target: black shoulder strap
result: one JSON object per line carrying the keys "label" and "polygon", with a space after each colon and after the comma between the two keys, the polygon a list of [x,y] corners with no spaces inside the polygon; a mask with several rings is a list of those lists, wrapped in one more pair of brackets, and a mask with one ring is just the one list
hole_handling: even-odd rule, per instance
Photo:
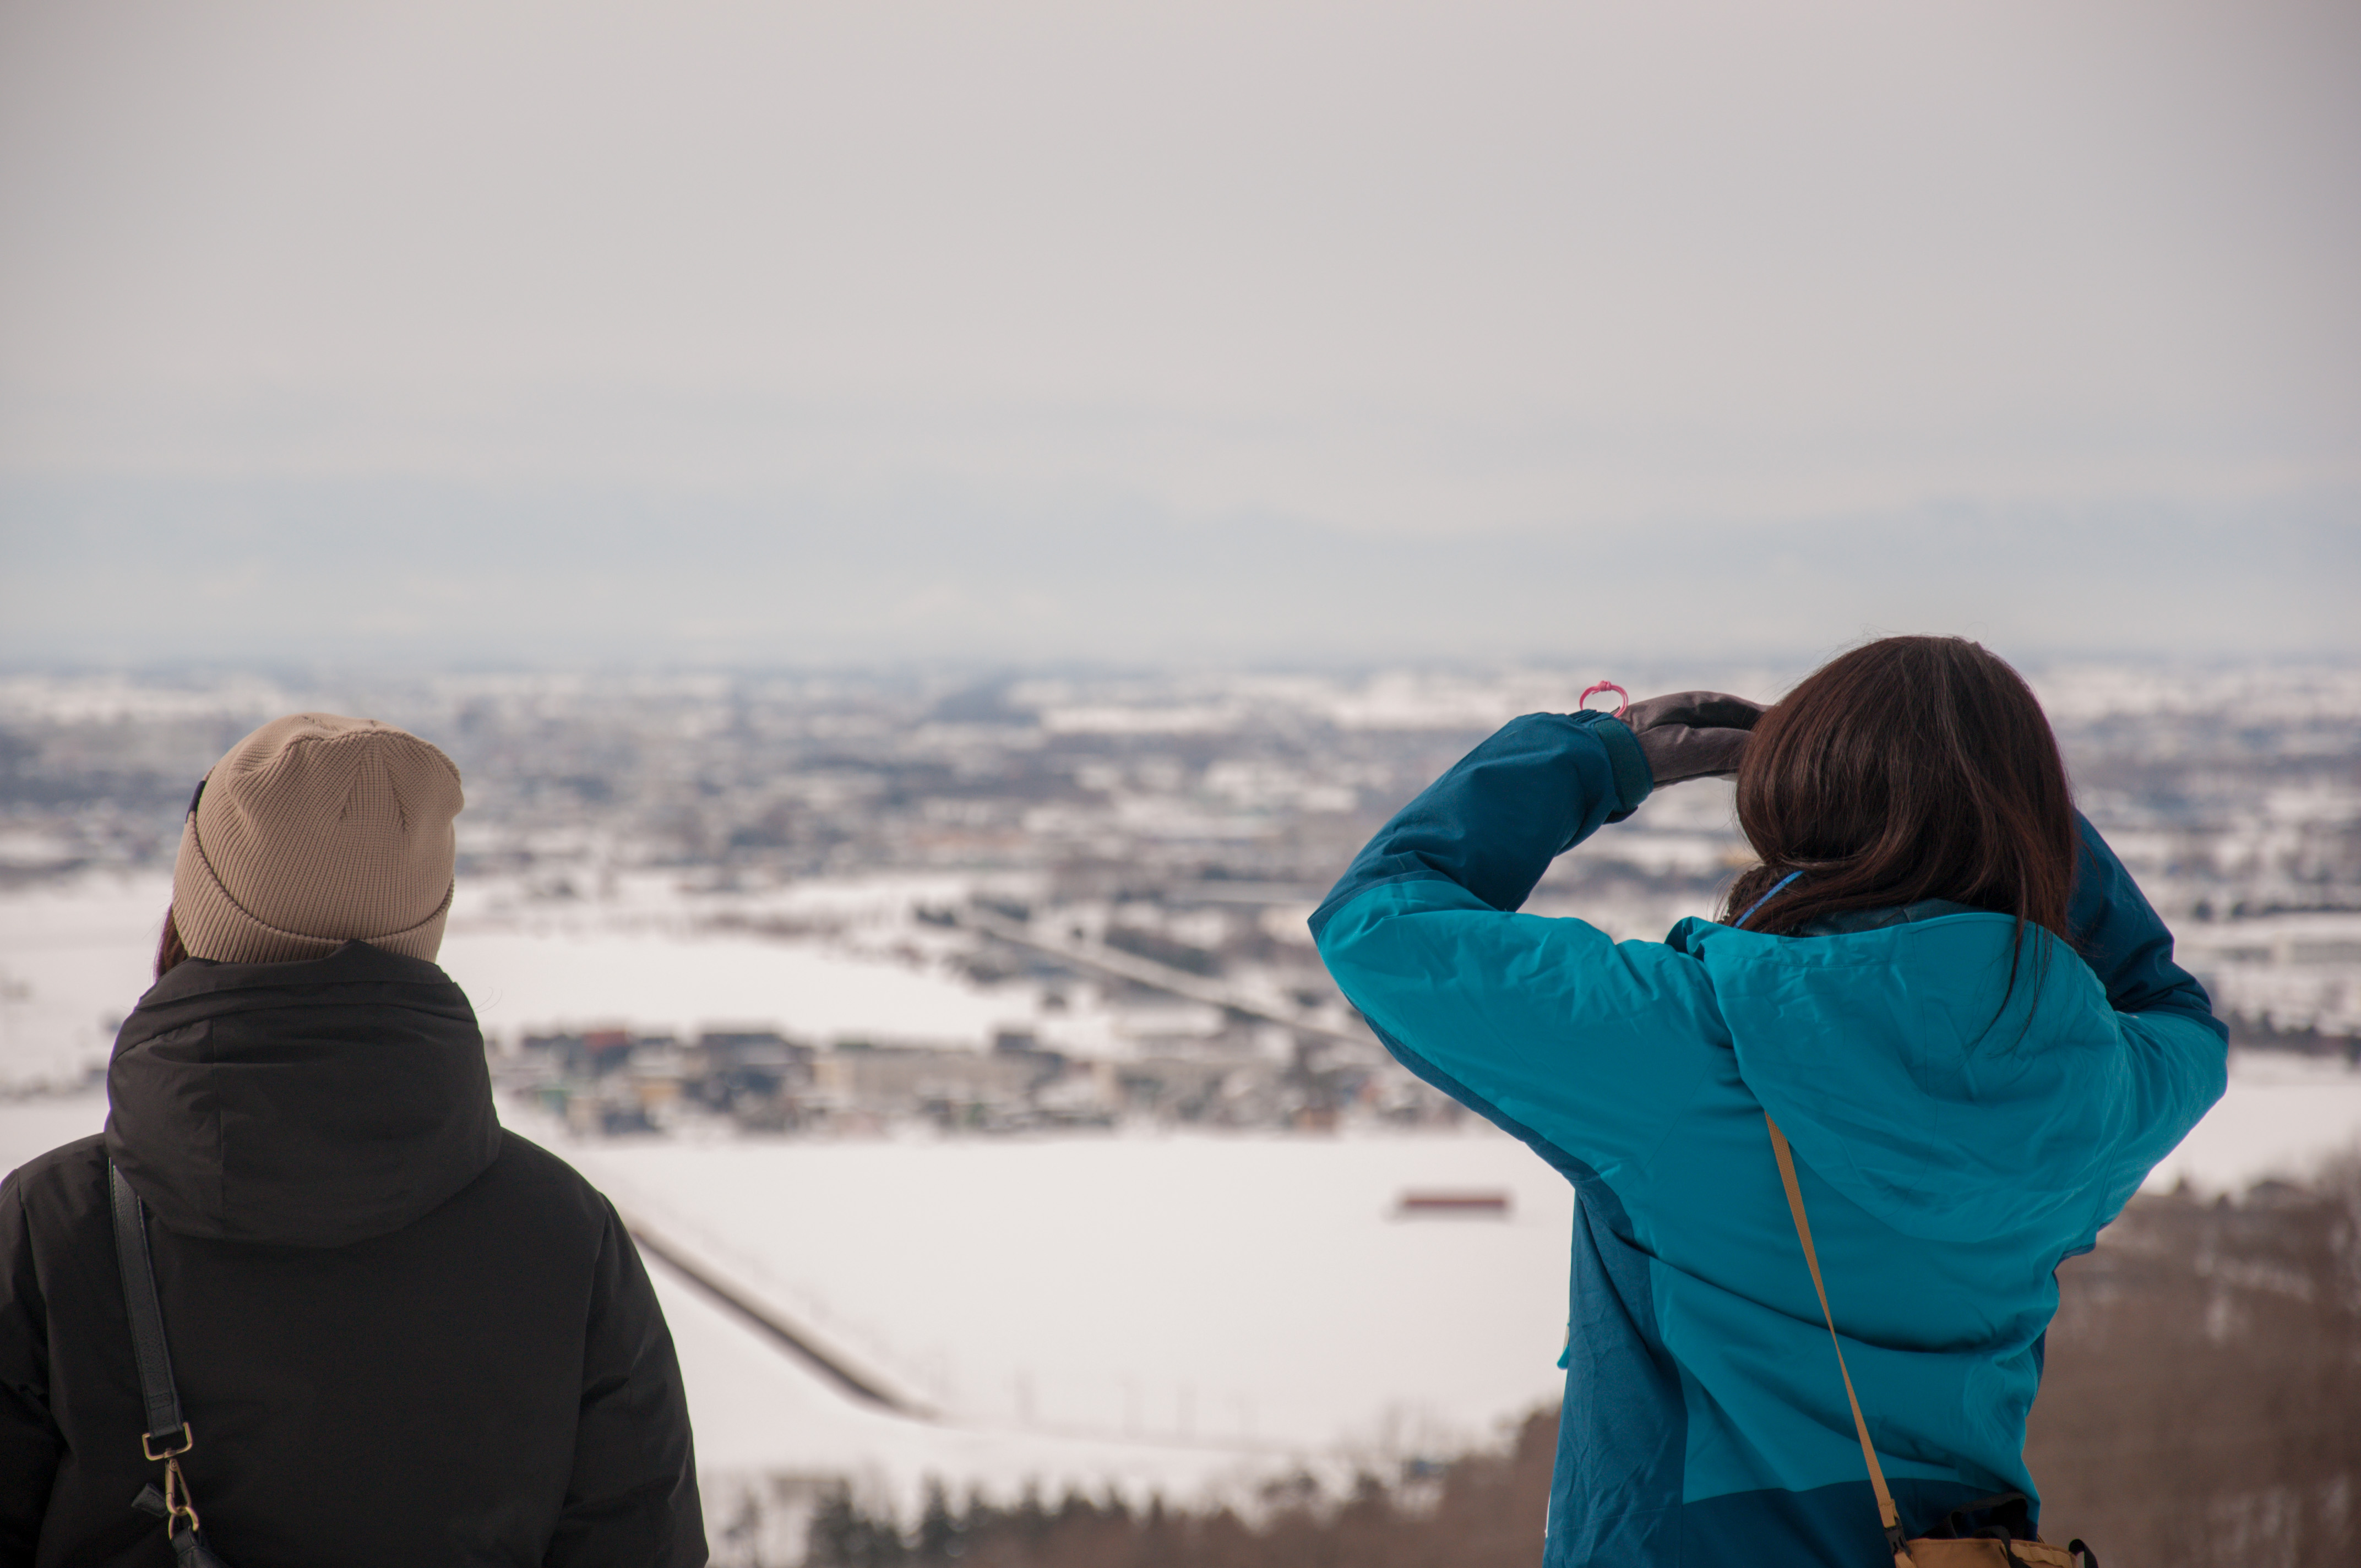
{"label": "black shoulder strap", "polygon": [[112,1160],[108,1162],[110,1203],[119,1270],[128,1313],[148,1428],[141,1440],[145,1457],[166,1464],[165,1486],[159,1495],[151,1482],[132,1503],[140,1511],[161,1515],[177,1568],[227,1568],[206,1541],[178,1458],[192,1450],[194,1440],[179,1404],[149,1252],[144,1205]]}
{"label": "black shoulder strap", "polygon": [[148,1248],[144,1205],[112,1160],[107,1164],[111,1205],[118,1266],[126,1303],[148,1424],[142,1449],[151,1461],[186,1451],[192,1442],[178,1398]]}

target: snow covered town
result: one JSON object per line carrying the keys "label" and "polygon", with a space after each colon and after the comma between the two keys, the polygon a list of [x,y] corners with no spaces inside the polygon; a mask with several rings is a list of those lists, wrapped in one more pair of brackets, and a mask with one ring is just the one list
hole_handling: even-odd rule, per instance
{"label": "snow covered town", "polygon": [[[261,717],[305,707],[378,714],[445,747],[467,778],[458,895],[441,959],[477,1006],[504,1119],[562,1152],[621,1205],[650,1259],[687,1376],[718,1563],[828,1563],[814,1520],[917,1519],[928,1499],[1064,1495],[1254,1509],[1387,1475],[1409,1490],[1554,1400],[1570,1191],[1551,1169],[1393,1066],[1326,979],[1303,921],[1375,823],[1494,725],[1517,712],[1565,707],[1598,673],[1643,692],[1711,684],[1768,699],[1796,672],[1583,669],[1248,674],[452,676],[418,679],[16,675],[0,694],[0,1165],[96,1128],[105,1110],[97,1081],[117,1022],[146,984],[181,817],[196,774]],[[2087,809],[2143,882],[2235,1031],[2232,1093],[2151,1180],[2156,1204],[2279,1190],[2361,1138],[2361,669],[2264,665],[2190,673],[2085,664],[2036,672]],[[1672,788],[1559,862],[1528,906],[1638,938],[1713,907],[1741,853],[1724,784]],[[2135,1211],[2146,1226],[2198,1224],[2192,1207]]]}
{"label": "snow covered town", "polygon": [[[412,684],[19,677],[0,686],[1,879],[18,907],[114,903],[152,924],[187,788],[213,754],[257,715],[296,707],[362,707],[436,740],[458,761],[469,785],[448,961],[472,986],[503,1083],[583,1132],[642,1133],[713,1121],[774,1133],[918,1118],[940,1126],[1008,1131],[1135,1119],[1226,1126],[1319,1125],[1339,1117],[1419,1122],[1444,1109],[1374,1050],[1312,952],[1303,917],[1374,823],[1492,725],[1519,711],[1572,705],[1579,672],[960,680],[947,676],[449,677]],[[2361,1034],[2361,671],[2265,667],[2196,676],[2089,665],[2051,670],[2040,681],[2088,810],[2130,863],[2245,1041],[2336,1054]],[[1583,916],[1618,937],[1653,937],[1681,915],[1708,913],[1740,852],[1725,784],[1670,790],[1558,864],[1529,907]],[[16,1091],[78,1081],[103,1056],[126,995],[80,993],[13,961],[0,1080]],[[1653,683],[1706,679],[1773,696],[1779,671],[1657,673]]]}

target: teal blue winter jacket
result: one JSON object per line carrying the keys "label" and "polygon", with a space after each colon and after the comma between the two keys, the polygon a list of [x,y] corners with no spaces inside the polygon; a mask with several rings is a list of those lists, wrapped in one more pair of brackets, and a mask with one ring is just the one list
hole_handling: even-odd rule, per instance
{"label": "teal blue winter jacket", "polygon": [[1515,913],[1554,857],[1639,806],[1653,782],[1634,735],[1603,714],[1516,718],[1404,807],[1363,850],[1311,921],[1328,969],[1392,1053],[1415,1073],[1527,1143],[1577,1187],[1566,1379],[1545,1558],[1548,1567],[1736,1564],[1778,1568],[1889,1563],[1837,1365],[1787,1211],[1763,1119],[1767,1111],[1791,1140],[1844,1352],[1907,1530],[1921,1533],[1962,1502],[2006,1491],[2037,1497],[2021,1455],[2062,1259],[2081,1253],[2224,1089],[2226,1036],[2198,983],[2171,961],[2171,938],[2119,862],[2085,821],[2069,945],[2032,927],[2012,977],[2013,918],[1937,902],[1843,919],[1783,938],[1686,918],[1662,942],[1614,941],[1584,921]]}

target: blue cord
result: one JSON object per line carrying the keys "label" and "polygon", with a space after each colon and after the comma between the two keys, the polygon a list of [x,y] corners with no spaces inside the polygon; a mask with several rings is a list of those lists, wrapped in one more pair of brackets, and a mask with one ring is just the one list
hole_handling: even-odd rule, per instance
{"label": "blue cord", "polygon": [[1805,873],[1799,870],[1787,874],[1759,897],[1741,915],[1732,923],[1734,927],[1742,928],[1750,918],[1774,896]]}

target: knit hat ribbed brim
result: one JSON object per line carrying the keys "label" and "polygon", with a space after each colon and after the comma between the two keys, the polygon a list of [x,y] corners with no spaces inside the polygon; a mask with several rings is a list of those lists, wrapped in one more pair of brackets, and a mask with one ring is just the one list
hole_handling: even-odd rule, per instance
{"label": "knit hat ribbed brim", "polygon": [[354,939],[431,962],[439,949],[453,895],[456,847],[453,820],[465,803],[456,767],[433,744],[377,720],[309,712],[272,720],[239,741],[210,771],[184,827],[174,874],[173,920],[190,956],[234,963],[319,959]]}

